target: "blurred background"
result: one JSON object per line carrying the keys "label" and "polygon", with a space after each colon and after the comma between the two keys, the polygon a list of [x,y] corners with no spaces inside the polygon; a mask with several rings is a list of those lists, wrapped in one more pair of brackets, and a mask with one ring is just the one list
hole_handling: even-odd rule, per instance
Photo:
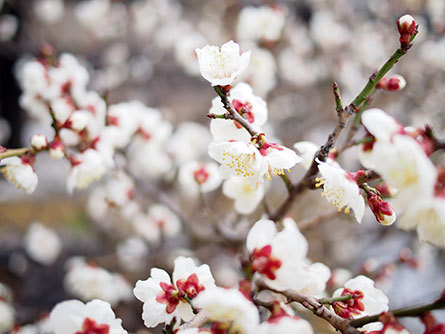
{"label": "blurred background", "polygon": [[[439,137],[445,137],[445,0],[308,0],[304,1],[168,0],[64,0],[0,0],[0,144],[8,148],[24,147],[34,133],[51,134],[51,128],[32,118],[20,106],[21,88],[16,76],[21,63],[38,55],[43,46],[50,44],[57,54],[72,53],[89,72],[88,88],[106,98],[109,104],[137,100],[160,111],[176,130],[185,122],[196,122],[208,129],[209,121],[205,116],[215,95],[209,84],[200,75],[194,49],[208,45],[220,45],[231,39],[239,43],[243,51],[252,50],[251,63],[240,79],[249,83],[255,93],[267,101],[269,113],[267,134],[280,140],[289,147],[303,139],[322,145],[335,123],[335,108],[331,88],[333,80],[339,83],[344,102],[349,103],[366,83],[369,76],[380,67],[398,46],[397,17],[410,13],[419,25],[419,33],[412,48],[391,73],[402,75],[408,83],[401,92],[378,92],[369,105],[381,108],[405,125],[432,125]],[[112,211],[101,215],[91,192],[96,184],[83,191],[67,194],[65,183],[70,164],[66,161],[56,161],[42,153],[35,162],[40,184],[31,196],[0,180],[0,282],[11,287],[18,325],[34,323],[51,310],[55,303],[74,296],[63,287],[67,269],[66,260],[74,256],[81,256],[112,272],[120,272],[132,287],[136,279],[146,279],[152,266],[171,269],[172,261],[179,254],[191,255],[210,265],[219,285],[235,284],[241,274],[235,251],[242,248],[242,241],[249,228],[264,212],[260,206],[252,216],[244,217],[234,213],[232,201],[224,197],[219,190],[206,197],[214,217],[180,192],[172,177],[155,178],[138,175],[137,189],[144,205],[169,204],[182,221],[183,232],[166,241],[154,246],[144,239],[147,253],[131,271],[118,259],[117,248],[129,236],[124,218]],[[445,257],[442,250],[418,242],[416,234],[378,225],[370,212],[360,226],[347,215],[333,216],[321,224],[304,232],[310,243],[309,258],[328,264],[331,269],[344,268],[354,273],[364,272],[379,277],[381,286],[389,296],[391,309],[432,300],[444,289]],[[31,259],[24,249],[23,240],[31,223],[37,221],[55,230],[63,242],[63,251],[52,265],[43,265]],[[333,208],[319,198],[319,192],[308,192],[294,206],[290,214],[298,223]],[[125,299],[114,308],[129,331],[143,333],[140,302]],[[285,189],[278,179],[269,186],[267,201],[270,207],[276,207],[284,197]],[[353,147],[339,159],[345,170],[357,170],[359,166]],[[403,322],[415,333],[420,332],[420,321],[406,318]],[[246,8],[268,8],[264,15],[249,15]],[[417,265],[399,259],[409,248]],[[217,243],[211,221],[215,218],[222,236]],[[296,181],[305,172],[296,166],[290,176]],[[438,164],[445,162],[444,156],[439,153],[432,158]],[[205,148],[211,136],[205,133],[201,139]],[[438,319],[445,320],[445,312],[437,312]]]}

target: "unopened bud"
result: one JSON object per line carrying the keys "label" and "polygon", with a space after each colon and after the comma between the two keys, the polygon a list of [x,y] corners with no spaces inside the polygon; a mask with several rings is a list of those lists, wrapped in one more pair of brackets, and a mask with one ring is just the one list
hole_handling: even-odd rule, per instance
{"label": "unopened bud", "polygon": [[398,75],[394,75],[388,78],[382,78],[378,83],[375,88],[383,89],[389,91],[399,91],[403,89],[406,85],[406,81],[402,76]]}
{"label": "unopened bud", "polygon": [[32,148],[36,151],[40,151],[46,149],[48,145],[48,142],[46,136],[41,134],[36,134],[34,135],[33,135],[30,141]]}
{"label": "unopened bud", "polygon": [[407,14],[403,16],[398,19],[397,24],[398,30],[400,34],[400,42],[402,46],[408,46],[411,41],[411,37],[412,37],[416,30],[416,23],[413,17]]}
{"label": "unopened bud", "polygon": [[367,192],[368,204],[375,217],[380,224],[387,226],[393,224],[396,219],[396,215],[394,211],[388,202],[382,200],[380,196],[370,191],[371,192]]}
{"label": "unopened bud", "polygon": [[51,142],[49,152],[51,158],[56,159],[61,159],[64,157],[65,153],[65,148],[63,144],[59,138],[56,138]]}

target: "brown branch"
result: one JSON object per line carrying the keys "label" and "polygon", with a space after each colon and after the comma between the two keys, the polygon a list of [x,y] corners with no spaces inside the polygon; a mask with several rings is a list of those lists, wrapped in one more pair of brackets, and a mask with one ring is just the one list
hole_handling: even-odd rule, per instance
{"label": "brown branch", "polygon": [[304,295],[292,290],[287,290],[281,291],[273,289],[268,286],[262,281],[257,283],[258,290],[268,290],[274,292],[279,293],[286,297],[289,302],[295,302],[299,303],[309,310],[313,312],[317,316],[327,321],[338,331],[345,334],[359,334],[360,332],[353,326],[351,320],[342,318],[322,304],[321,302],[314,297]]}
{"label": "brown branch", "polygon": [[[224,107],[228,112],[229,114],[226,115],[221,118],[227,119],[231,119],[237,122],[247,130],[252,137],[258,136],[258,132],[250,125],[248,121],[239,114],[233,107],[228,98],[227,92],[226,94],[221,87],[222,86],[214,86],[214,88],[216,92],[219,96]],[[217,118],[213,115],[211,114],[207,116],[211,118]]]}
{"label": "brown branch", "polygon": [[338,210],[333,210],[321,214],[313,218],[301,221],[302,222],[297,223],[297,225],[300,231],[308,230],[313,228],[324,222],[329,219],[332,218],[338,214]]}

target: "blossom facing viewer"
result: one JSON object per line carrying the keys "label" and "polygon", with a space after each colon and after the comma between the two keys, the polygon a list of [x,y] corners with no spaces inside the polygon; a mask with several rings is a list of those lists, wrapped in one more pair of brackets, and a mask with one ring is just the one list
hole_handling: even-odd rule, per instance
{"label": "blossom facing viewer", "polygon": [[250,51],[240,54],[240,50],[239,45],[231,40],[220,47],[208,45],[201,49],[196,49],[196,53],[198,58],[200,71],[201,75],[214,86],[218,85],[223,86],[230,85],[235,79],[235,78],[245,70],[250,60]]}

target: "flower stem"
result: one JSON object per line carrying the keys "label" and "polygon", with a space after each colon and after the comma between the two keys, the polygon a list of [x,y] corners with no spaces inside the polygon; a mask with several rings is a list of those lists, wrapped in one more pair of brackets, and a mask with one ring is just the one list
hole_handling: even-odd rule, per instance
{"label": "flower stem", "polygon": [[1,152],[0,155],[0,160],[2,160],[2,159],[14,156],[20,156],[24,155],[28,153],[33,153],[33,150],[30,148],[24,147],[26,148],[10,149],[6,150],[5,152]]}

